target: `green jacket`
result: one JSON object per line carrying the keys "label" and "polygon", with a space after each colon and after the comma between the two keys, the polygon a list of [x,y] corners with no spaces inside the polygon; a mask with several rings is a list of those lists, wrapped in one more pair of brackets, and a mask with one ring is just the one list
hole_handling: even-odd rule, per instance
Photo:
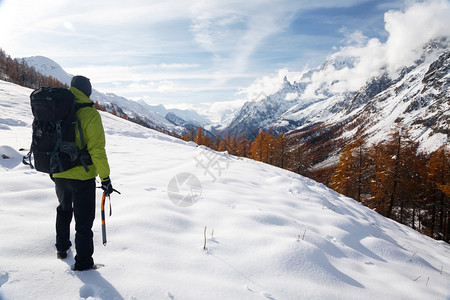
{"label": "green jacket", "polygon": [[[87,149],[91,157],[93,164],[88,166],[90,172],[86,172],[83,166],[77,166],[64,172],[53,174],[53,177],[70,179],[85,180],[93,178],[98,175],[102,180],[110,176],[110,170],[105,149],[105,136],[101,118],[99,113],[94,107],[85,107],[78,110],[76,114],[81,123],[82,130],[85,144],[87,145]],[[88,103],[92,102],[84,93],[74,87],[70,87],[69,89],[75,96],[75,103]],[[80,135],[77,127],[75,130],[76,135],[75,140],[77,146],[81,149]]]}

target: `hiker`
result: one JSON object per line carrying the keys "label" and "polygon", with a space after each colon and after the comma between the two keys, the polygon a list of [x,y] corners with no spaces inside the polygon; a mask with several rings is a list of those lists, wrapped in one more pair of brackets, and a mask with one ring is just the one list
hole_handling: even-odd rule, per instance
{"label": "hiker", "polygon": [[[105,149],[105,135],[100,114],[91,104],[78,110],[76,115],[81,124],[82,138],[87,146],[87,150],[90,155],[92,163],[86,167],[80,165],[63,172],[51,174],[51,176],[55,183],[55,189],[59,202],[56,219],[56,241],[57,257],[64,260],[71,245],[70,236],[70,226],[73,215],[75,218],[75,246],[76,252],[75,263],[72,269],[79,271],[95,268],[94,261],[92,256],[94,251],[92,226],[95,216],[96,176],[100,176],[102,188],[108,197],[113,191],[110,178],[110,170]],[[93,103],[89,98],[92,92],[92,87],[89,79],[83,76],[74,76],[71,81],[70,91],[74,94],[76,103]],[[80,149],[82,144],[78,130],[76,130],[75,142]]]}

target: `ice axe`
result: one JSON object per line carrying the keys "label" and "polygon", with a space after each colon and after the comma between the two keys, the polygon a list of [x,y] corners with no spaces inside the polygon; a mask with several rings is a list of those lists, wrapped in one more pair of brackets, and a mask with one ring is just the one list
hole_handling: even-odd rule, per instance
{"label": "ice axe", "polygon": [[[101,204],[101,209],[102,227],[102,241],[104,246],[106,246],[107,241],[106,236],[106,229],[105,212],[105,208],[104,210],[106,198],[107,197],[109,198],[110,208],[110,217],[112,214],[112,209],[111,204],[110,195],[107,196],[106,192],[103,192]],[[113,191],[118,193],[121,194],[120,192],[114,189],[113,190]]]}

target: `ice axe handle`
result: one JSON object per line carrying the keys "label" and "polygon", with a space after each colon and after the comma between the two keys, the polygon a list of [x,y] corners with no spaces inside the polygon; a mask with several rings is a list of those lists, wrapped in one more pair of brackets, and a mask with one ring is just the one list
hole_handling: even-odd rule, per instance
{"label": "ice axe handle", "polygon": [[107,241],[106,236],[106,228],[105,217],[105,213],[104,206],[106,198],[106,193],[103,193],[101,205],[101,209],[102,227],[102,241],[104,246],[106,246]]}

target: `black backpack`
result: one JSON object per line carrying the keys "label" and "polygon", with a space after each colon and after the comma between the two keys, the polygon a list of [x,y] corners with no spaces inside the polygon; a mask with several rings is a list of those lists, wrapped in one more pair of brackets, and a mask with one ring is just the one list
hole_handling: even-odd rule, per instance
{"label": "black backpack", "polygon": [[[80,104],[75,102],[75,98],[72,92],[66,88],[54,87],[41,87],[31,93],[30,97],[31,107],[34,118],[32,125],[32,141],[29,153],[23,159],[23,163],[41,172],[51,174],[63,172],[81,164],[88,173],[89,170],[87,166],[93,163],[85,145],[80,121],[76,117],[76,111],[82,107],[93,106],[93,102]],[[75,142],[75,130],[76,126],[79,131],[82,149],[78,148]],[[31,157],[32,153],[34,157],[34,167],[31,161]]]}

